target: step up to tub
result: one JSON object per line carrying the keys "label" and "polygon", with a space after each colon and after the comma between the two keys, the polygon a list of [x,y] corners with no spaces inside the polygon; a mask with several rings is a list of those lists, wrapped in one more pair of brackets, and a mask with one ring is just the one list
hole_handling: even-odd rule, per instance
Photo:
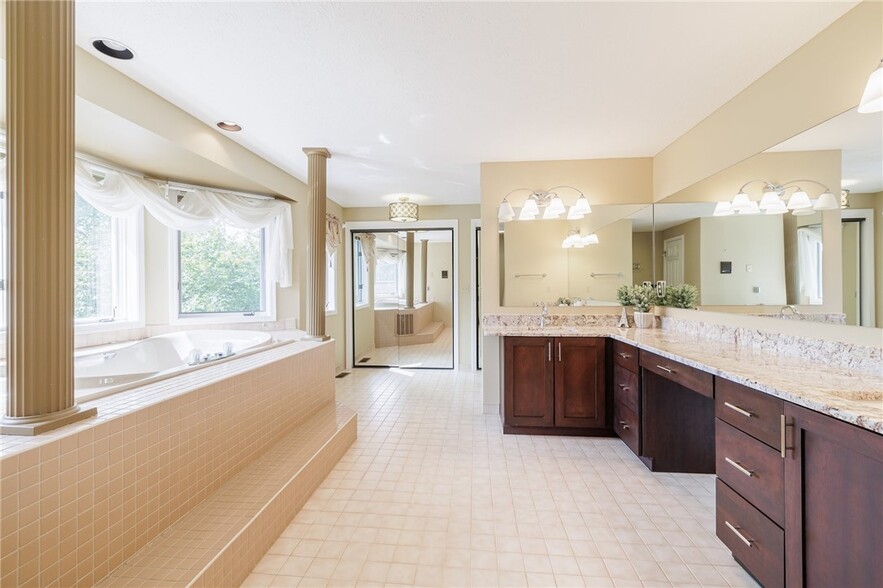
{"label": "step up to tub", "polygon": [[435,321],[427,324],[418,332],[411,335],[403,335],[398,338],[399,345],[411,345],[431,343],[435,341],[444,330],[444,323],[440,321]]}
{"label": "step up to tub", "polygon": [[129,586],[237,586],[242,582],[356,438],[356,413],[342,405],[329,404],[299,424],[276,444],[113,571],[96,585],[104,587]]}

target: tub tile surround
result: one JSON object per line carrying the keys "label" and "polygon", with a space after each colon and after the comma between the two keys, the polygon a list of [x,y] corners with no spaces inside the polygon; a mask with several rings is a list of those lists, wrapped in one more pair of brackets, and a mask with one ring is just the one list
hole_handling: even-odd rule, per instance
{"label": "tub tile surround", "polygon": [[[675,319],[663,318],[663,329],[622,329],[606,326],[585,327],[569,324],[569,317],[560,323],[540,330],[537,321],[521,320],[512,325],[505,317],[484,321],[484,334],[500,336],[597,336],[610,337],[725,378],[873,431],[883,434],[883,360],[880,348],[853,345]],[[825,359],[835,358],[842,354],[854,354],[855,358],[845,359],[839,365],[823,363]]]}
{"label": "tub tile surround", "polygon": [[0,436],[0,585],[94,584],[274,445],[298,423],[334,401],[334,342],[318,343],[295,341],[263,352],[83,404],[98,407],[98,417],[36,437]]}

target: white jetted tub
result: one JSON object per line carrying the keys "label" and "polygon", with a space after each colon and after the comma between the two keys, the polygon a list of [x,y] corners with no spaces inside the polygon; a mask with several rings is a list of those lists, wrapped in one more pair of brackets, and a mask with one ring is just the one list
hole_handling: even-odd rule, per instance
{"label": "white jetted tub", "polygon": [[87,400],[103,396],[146,383],[202,367],[212,365],[220,361],[254,352],[273,345],[274,341],[269,333],[243,330],[195,330],[170,333],[152,337],[124,346],[98,352],[75,356],[75,380],[76,396],[78,400]]}

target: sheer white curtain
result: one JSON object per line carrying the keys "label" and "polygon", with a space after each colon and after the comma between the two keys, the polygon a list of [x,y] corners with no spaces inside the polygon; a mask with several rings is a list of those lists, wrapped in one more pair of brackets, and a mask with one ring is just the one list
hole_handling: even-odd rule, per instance
{"label": "sheer white curtain", "polygon": [[0,191],[5,192],[6,188],[6,177],[7,159],[8,158],[4,157],[0,159]]}
{"label": "sheer white curtain", "polygon": [[102,213],[112,216],[127,216],[137,213],[142,207],[162,224],[175,230],[188,231],[206,230],[220,223],[243,229],[267,228],[268,276],[282,287],[291,286],[291,252],[293,248],[293,235],[290,204],[279,200],[250,198],[228,193],[208,191],[187,192],[178,206],[166,200],[163,189],[155,182],[116,171],[105,171],[102,179],[96,179],[88,165],[78,159],[75,163],[75,186],[78,194]]}
{"label": "sheer white curtain", "polygon": [[343,225],[340,220],[335,216],[330,214],[326,214],[326,248],[329,255],[333,255],[336,251],[340,244]]}

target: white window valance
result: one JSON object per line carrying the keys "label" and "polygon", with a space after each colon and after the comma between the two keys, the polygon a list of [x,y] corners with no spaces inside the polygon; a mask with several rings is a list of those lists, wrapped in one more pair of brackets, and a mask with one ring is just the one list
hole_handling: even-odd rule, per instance
{"label": "white window valance", "polygon": [[143,208],[162,224],[174,230],[187,231],[198,231],[210,229],[218,223],[249,230],[267,227],[267,276],[282,287],[291,287],[291,254],[293,247],[293,234],[290,204],[279,200],[250,198],[230,193],[201,190],[187,191],[177,206],[166,199],[161,185],[156,182],[112,170],[102,171],[104,177],[98,180],[84,161],[75,160],[75,187],[77,194],[101,212],[110,216],[126,216],[135,214]]}
{"label": "white window valance", "polygon": [[343,225],[339,218],[330,214],[326,214],[326,248],[329,255],[333,255],[336,251],[340,244]]}

